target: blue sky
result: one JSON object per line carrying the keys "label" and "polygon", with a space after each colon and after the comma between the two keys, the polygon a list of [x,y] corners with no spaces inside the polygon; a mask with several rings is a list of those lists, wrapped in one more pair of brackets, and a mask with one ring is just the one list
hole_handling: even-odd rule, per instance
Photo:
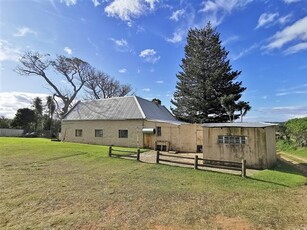
{"label": "blue sky", "polygon": [[[53,55],[60,54],[78,57],[114,77],[121,82],[131,84],[136,95],[148,99],[159,98],[168,109],[171,105],[171,100],[177,80],[176,75],[180,69],[181,60],[184,56],[184,47],[186,43],[186,35],[189,28],[202,28],[209,21],[217,28],[224,46],[229,52],[229,58],[234,70],[242,70],[239,79],[247,89],[241,99],[250,102],[252,109],[246,117],[245,121],[284,121],[291,118],[307,116],[307,0],[202,0],[192,1],[182,0],[0,0],[0,116],[13,117],[18,108],[27,107],[35,96],[45,97],[50,92],[48,85],[40,78],[33,76],[27,77],[18,75],[13,69],[17,66],[19,55],[28,50],[37,51]],[[56,84],[66,84],[60,81]],[[79,99],[83,99],[81,93]]]}

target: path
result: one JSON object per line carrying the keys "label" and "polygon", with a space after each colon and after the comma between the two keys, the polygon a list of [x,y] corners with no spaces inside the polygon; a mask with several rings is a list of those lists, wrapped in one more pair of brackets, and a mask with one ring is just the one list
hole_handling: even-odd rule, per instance
{"label": "path", "polygon": [[[148,163],[156,164],[156,151],[152,150],[140,154],[140,161]],[[242,172],[238,171],[223,169],[215,168],[203,167],[204,170],[211,171],[226,173],[234,174],[237,175],[241,175],[241,173]],[[197,154],[200,158],[204,157],[202,153],[181,153],[173,154],[169,152],[163,152],[163,154],[166,154],[172,156],[172,155],[179,156],[184,156],[193,157]],[[170,165],[178,166],[183,167],[193,168],[193,166],[189,166],[180,164],[180,165],[175,163],[163,162],[163,164]],[[256,173],[257,172],[259,172],[259,170],[249,169],[246,170],[247,176],[250,176]],[[189,162],[194,163],[194,160],[184,159],[176,159],[176,161]],[[168,157],[163,157],[166,158]]]}

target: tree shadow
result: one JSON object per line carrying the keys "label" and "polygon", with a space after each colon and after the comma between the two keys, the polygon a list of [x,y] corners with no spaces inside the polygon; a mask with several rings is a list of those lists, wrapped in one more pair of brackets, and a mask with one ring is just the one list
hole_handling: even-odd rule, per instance
{"label": "tree shadow", "polygon": [[276,164],[271,170],[279,171],[280,172],[289,173],[297,175],[301,175],[307,177],[307,165],[306,163],[302,163],[294,164],[292,161],[284,159],[278,156]]}

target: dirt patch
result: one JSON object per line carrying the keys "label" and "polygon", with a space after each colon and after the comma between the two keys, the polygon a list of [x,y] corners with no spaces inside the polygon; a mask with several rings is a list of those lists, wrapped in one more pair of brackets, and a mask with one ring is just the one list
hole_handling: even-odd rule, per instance
{"label": "dirt patch", "polygon": [[262,228],[258,228],[250,224],[247,220],[237,217],[228,217],[220,215],[218,215],[216,216],[209,221],[213,224],[211,224],[212,227],[217,229],[226,230],[234,229],[239,230],[260,229]]}

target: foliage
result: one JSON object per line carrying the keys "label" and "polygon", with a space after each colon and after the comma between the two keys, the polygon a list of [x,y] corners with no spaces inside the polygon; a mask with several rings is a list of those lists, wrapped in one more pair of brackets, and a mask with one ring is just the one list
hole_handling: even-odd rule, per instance
{"label": "foliage", "polygon": [[[78,93],[82,88],[88,77],[88,73],[90,66],[88,63],[78,58],[71,58],[60,55],[55,59],[51,59],[49,54],[44,55],[37,52],[25,52],[20,59],[20,65],[16,68],[16,72],[22,75],[34,75],[43,78],[47,82],[54,92],[54,98],[60,99],[61,103],[61,108],[60,115],[63,116],[67,113],[70,106],[75,99]],[[63,78],[63,80],[67,83],[65,88],[63,90],[60,85],[56,85],[57,81],[54,76],[54,73],[56,73]],[[47,75],[50,68],[53,70],[52,76]]]}
{"label": "foliage", "polygon": [[38,131],[39,129],[39,132],[42,128],[43,114],[43,110],[42,99],[38,97],[34,98],[32,106],[34,109],[35,119],[34,124],[35,122],[35,130]]}
{"label": "foliage", "polygon": [[228,52],[222,47],[219,34],[212,28],[209,22],[206,27],[202,29],[190,29],[187,36],[187,44],[185,47],[185,55],[180,66],[182,70],[177,75],[178,80],[176,86],[176,90],[174,94],[174,99],[170,102],[176,107],[171,109],[174,114],[178,119],[194,123],[211,122],[223,122],[231,120],[229,115],[233,112],[226,110],[225,106],[223,107],[221,102],[223,97],[231,98],[233,106],[232,110],[236,110],[235,103],[241,98],[241,94],[246,88],[242,87],[242,82],[235,82],[236,78],[240,75],[241,71],[233,71],[229,61],[227,58]]}
{"label": "foliage", "polygon": [[101,71],[99,71],[93,68],[91,68],[89,72],[89,77],[85,84],[85,90],[87,94],[86,97],[93,99],[98,99],[116,97],[122,97],[128,95],[132,90],[131,86],[127,84],[122,84],[117,80],[116,80],[107,74]]}
{"label": "foliage", "polygon": [[0,116],[0,128],[10,128],[10,125],[12,120],[7,118],[3,116]]}
{"label": "foliage", "polygon": [[[96,99],[113,97],[118,96],[124,96],[130,93],[132,89],[130,85],[120,84],[120,82],[100,71],[98,71],[88,63],[76,57],[67,57],[59,54],[56,58],[52,59],[49,54],[42,54],[38,52],[25,52],[20,59],[20,65],[16,67],[16,72],[22,75],[26,75],[27,76],[32,75],[43,78],[48,84],[50,86],[53,93],[53,98],[57,105],[60,111],[59,114],[61,118],[67,113],[79,93],[85,86],[87,95],[87,97]],[[57,84],[58,81],[57,77],[62,78],[62,81],[66,82],[65,88],[59,84]]]}
{"label": "foliage", "polygon": [[293,138],[296,142],[298,146],[307,146],[307,117],[303,117],[305,118],[297,118],[289,120],[285,123],[286,131],[287,135],[288,135]]}
{"label": "foliage", "polygon": [[[281,151],[283,153],[287,155],[296,156],[298,156],[306,159],[307,161],[307,148],[305,147],[298,147],[296,143],[291,140],[278,140],[276,143],[276,145],[277,151]],[[299,159],[296,159],[296,161],[299,161]]]}
{"label": "foliage", "polygon": [[15,128],[19,128],[23,129],[27,131],[31,131],[34,129],[33,125],[35,121],[35,113],[33,110],[26,108],[20,108],[22,109],[18,109],[16,114],[11,124],[12,127]]}
{"label": "foliage", "polygon": [[196,171],[192,169],[152,164],[146,164],[130,160],[108,158],[108,150],[106,146],[69,143],[52,142],[46,139],[0,138],[1,178],[0,223],[1,229],[146,229],[223,229],[218,222],[224,221],[235,229],[240,229],[243,222],[246,229],[300,229],[306,227],[307,191],[303,185],[306,179],[295,171],[280,165],[272,170],[265,170],[255,174],[251,177],[244,179],[239,176],[207,171]]}

